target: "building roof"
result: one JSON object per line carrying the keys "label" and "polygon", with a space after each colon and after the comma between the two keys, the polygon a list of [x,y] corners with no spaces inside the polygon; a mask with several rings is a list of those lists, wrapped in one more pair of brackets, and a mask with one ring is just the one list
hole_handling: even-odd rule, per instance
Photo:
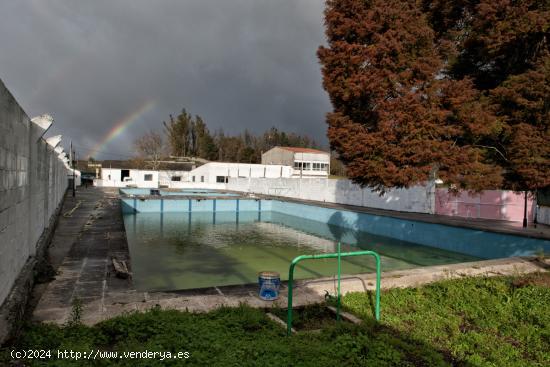
{"label": "building roof", "polygon": [[330,154],[327,152],[315,149],[310,148],[294,147],[287,147],[279,146],[276,148],[280,148],[286,150],[291,151],[295,153],[305,153],[324,154]]}

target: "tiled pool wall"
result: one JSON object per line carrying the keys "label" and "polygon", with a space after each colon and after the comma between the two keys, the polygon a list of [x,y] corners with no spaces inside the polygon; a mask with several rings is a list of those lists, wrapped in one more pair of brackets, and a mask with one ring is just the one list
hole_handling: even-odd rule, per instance
{"label": "tiled pool wall", "polygon": [[173,199],[169,198],[151,199],[147,199],[136,197],[122,197],[122,209],[123,213],[158,213],[197,212],[225,212],[272,211],[272,200],[248,199],[190,199]]}
{"label": "tiled pool wall", "polygon": [[[550,241],[546,240],[430,223],[324,207],[269,199],[236,199],[232,198],[214,199],[147,199],[132,197],[122,197],[122,209],[124,213],[167,213],[190,212],[266,212],[279,213],[309,220],[300,224],[306,227],[300,229],[306,232],[326,232],[326,237],[349,243],[357,243],[356,237],[358,231],[466,254],[486,259],[519,256],[529,256],[541,252],[550,253]],[[307,226],[315,226],[315,223],[321,223],[326,225],[308,229]],[[334,231],[334,228],[341,228],[341,231]]]}
{"label": "tiled pool wall", "polygon": [[444,225],[369,214],[303,204],[280,201],[273,201],[272,210],[289,215],[295,215],[315,221],[351,230],[347,234],[353,236],[353,232],[360,231],[396,239],[463,253],[483,258],[500,258],[516,256],[527,256],[532,255],[542,250],[547,254],[550,250],[550,241],[539,239]]}

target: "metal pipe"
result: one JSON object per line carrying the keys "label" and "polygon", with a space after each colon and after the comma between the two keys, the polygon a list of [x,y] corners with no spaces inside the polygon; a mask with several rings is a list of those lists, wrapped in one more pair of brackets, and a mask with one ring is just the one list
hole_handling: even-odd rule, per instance
{"label": "metal pipe", "polygon": [[294,270],[296,265],[302,260],[334,258],[342,257],[367,255],[375,257],[376,265],[376,284],[375,307],[375,317],[378,322],[380,319],[380,290],[381,280],[380,257],[376,252],[367,250],[363,251],[340,253],[306,255],[301,255],[293,259],[289,268],[288,287],[287,322],[287,335],[291,335],[292,327],[292,322],[293,284]]}
{"label": "metal pipe", "polygon": [[525,194],[523,202],[523,228],[527,228],[527,191],[525,191]]}
{"label": "metal pipe", "polygon": [[337,273],[338,278],[337,283],[337,321],[340,321],[340,304],[341,306],[340,297],[340,293],[341,273],[341,245],[340,240],[337,244],[337,252],[338,256],[337,261],[337,269],[338,275]]}

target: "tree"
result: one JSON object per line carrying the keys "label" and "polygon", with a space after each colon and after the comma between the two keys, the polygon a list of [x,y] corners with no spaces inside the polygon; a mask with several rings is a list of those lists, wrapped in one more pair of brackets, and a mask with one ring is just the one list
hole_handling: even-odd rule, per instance
{"label": "tree", "polygon": [[254,163],[260,163],[262,153],[277,145],[288,146],[309,147],[313,148],[317,147],[316,142],[308,137],[293,133],[280,132],[277,128],[273,127],[261,135],[256,135],[245,129],[244,133],[234,136],[226,135],[221,129],[212,135],[204,121],[198,114],[193,118],[184,108],[181,114],[175,118],[171,115],[168,123],[163,121],[171,155],[182,157],[190,155],[209,160],[215,160],[231,162]]}
{"label": "tree", "polygon": [[320,47],[318,53],[322,65],[323,85],[330,97],[334,110],[327,116],[329,142],[346,166],[346,172],[355,182],[381,190],[391,187],[406,187],[437,177],[457,188],[479,190],[495,188],[533,189],[550,185],[549,124],[548,112],[550,104],[548,86],[550,3],[541,1],[448,0],[426,1],[388,0],[328,0],[325,13],[328,47]]}
{"label": "tree", "polygon": [[158,169],[163,153],[163,141],[161,135],[153,131],[149,131],[140,137],[135,140],[134,145],[140,159],[146,160],[151,169],[156,170]]}
{"label": "tree", "polygon": [[201,158],[209,160],[215,160],[218,155],[218,149],[206,125],[200,116],[195,116],[194,128],[196,139],[196,155]]}
{"label": "tree", "polygon": [[503,169],[503,187],[515,190],[532,190],[550,186],[550,2],[535,0],[509,1],[484,1],[468,1],[467,9],[461,19],[448,21],[449,29],[454,30],[455,35],[446,30],[443,37],[449,40],[458,37],[456,57],[455,61],[449,65],[449,71],[454,79],[470,78],[481,95],[486,101],[498,122],[498,129],[482,143],[492,147],[492,160]]}
{"label": "tree", "polygon": [[193,120],[191,115],[184,109],[175,119],[171,114],[169,123],[163,122],[170,146],[171,154],[177,156],[187,156],[190,151],[190,147],[193,143],[191,139],[191,130],[193,126]]}

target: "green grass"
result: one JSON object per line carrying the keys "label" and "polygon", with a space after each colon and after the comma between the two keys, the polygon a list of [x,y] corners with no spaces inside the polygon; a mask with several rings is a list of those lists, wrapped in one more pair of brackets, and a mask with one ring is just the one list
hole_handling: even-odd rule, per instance
{"label": "green grass", "polygon": [[[336,315],[323,304],[316,304],[298,308],[293,310],[293,321],[292,325],[295,330],[300,331],[310,331],[323,329],[332,327],[337,325]],[[282,320],[286,322],[287,318],[287,308],[274,308],[269,311]],[[341,322],[347,323],[346,319]]]}
{"label": "green grass", "polygon": [[243,306],[236,308],[223,308],[207,314],[199,314],[155,309],[145,313],[138,313],[105,321],[93,327],[75,325],[63,327],[41,324],[28,324],[16,345],[4,348],[0,353],[0,365],[8,362],[10,349],[62,349],[84,351],[95,349],[111,351],[190,351],[189,360],[128,359],[112,360],[24,360],[30,366],[163,366],[167,365],[198,366],[437,366],[453,365],[466,366],[550,366],[550,274],[526,277],[472,278],[445,281],[414,289],[397,289],[384,292],[382,296],[382,323],[372,321],[372,297],[364,293],[349,294],[343,298],[344,307],[364,319],[364,324],[359,326],[348,324],[324,325],[321,333],[299,333],[290,337],[285,337],[285,330],[268,319],[263,311]]}
{"label": "green grass", "polygon": [[[384,293],[382,313],[384,324],[401,334],[430,345],[435,346],[453,360],[475,366],[550,366],[550,273],[543,273],[517,278],[466,278],[459,280],[442,281],[425,287],[395,290]],[[363,318],[369,318],[372,313],[368,295],[354,293],[344,296],[343,303],[347,310]]]}

